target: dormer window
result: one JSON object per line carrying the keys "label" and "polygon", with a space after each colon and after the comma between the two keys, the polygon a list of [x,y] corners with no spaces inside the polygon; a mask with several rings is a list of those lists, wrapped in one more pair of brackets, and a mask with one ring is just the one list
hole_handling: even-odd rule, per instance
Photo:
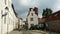
{"label": "dormer window", "polygon": [[6,0],[5,1],[5,6],[6,4]]}

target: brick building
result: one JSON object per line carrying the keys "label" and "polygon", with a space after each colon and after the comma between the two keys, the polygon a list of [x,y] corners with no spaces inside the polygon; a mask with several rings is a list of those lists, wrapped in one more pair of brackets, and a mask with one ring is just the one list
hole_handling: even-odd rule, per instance
{"label": "brick building", "polygon": [[48,29],[52,31],[59,31],[60,33],[60,10],[48,16],[47,19],[48,22],[46,22],[47,26]]}

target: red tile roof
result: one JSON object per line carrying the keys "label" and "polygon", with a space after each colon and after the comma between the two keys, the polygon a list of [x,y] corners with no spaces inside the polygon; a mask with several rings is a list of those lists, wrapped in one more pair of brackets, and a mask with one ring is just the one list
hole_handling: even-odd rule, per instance
{"label": "red tile roof", "polygon": [[59,20],[60,20],[60,10],[48,16],[47,19],[48,21]]}

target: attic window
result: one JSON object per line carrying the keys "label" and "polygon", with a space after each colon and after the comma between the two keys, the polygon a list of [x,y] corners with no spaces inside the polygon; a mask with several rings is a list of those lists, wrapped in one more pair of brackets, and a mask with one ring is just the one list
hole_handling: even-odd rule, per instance
{"label": "attic window", "polygon": [[33,16],[33,13],[30,14]]}

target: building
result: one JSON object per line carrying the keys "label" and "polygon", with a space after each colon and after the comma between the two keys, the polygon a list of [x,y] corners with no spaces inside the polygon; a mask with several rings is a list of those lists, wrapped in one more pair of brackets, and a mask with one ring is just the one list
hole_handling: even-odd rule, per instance
{"label": "building", "polygon": [[14,29],[18,28],[17,27],[17,22],[18,22],[17,18],[17,14],[14,9],[13,5],[12,0],[0,0],[0,34],[6,34],[7,32],[7,34]]}
{"label": "building", "polygon": [[38,23],[38,8],[36,7],[33,8],[35,9],[31,8],[30,7],[29,12],[27,16],[28,28],[30,28],[32,24],[35,25],[39,24]]}
{"label": "building", "polygon": [[45,23],[46,19],[47,18],[38,18],[39,25],[41,23]]}
{"label": "building", "polygon": [[18,29],[20,29],[24,26],[22,25],[23,21],[22,18],[19,18],[18,27]]}
{"label": "building", "polygon": [[47,26],[45,26],[46,18],[38,18],[38,24],[39,22],[38,27],[39,29],[43,29]]}
{"label": "building", "polygon": [[23,25],[25,25],[25,24],[22,18],[17,18],[19,19],[18,22],[18,28],[19,30],[23,29]]}
{"label": "building", "polygon": [[28,29],[28,25],[27,21],[24,21],[23,29],[24,27],[24,29]]}
{"label": "building", "polygon": [[60,32],[60,10],[52,14],[47,17],[47,23],[46,21],[47,26],[46,26],[48,30],[53,31]]}

